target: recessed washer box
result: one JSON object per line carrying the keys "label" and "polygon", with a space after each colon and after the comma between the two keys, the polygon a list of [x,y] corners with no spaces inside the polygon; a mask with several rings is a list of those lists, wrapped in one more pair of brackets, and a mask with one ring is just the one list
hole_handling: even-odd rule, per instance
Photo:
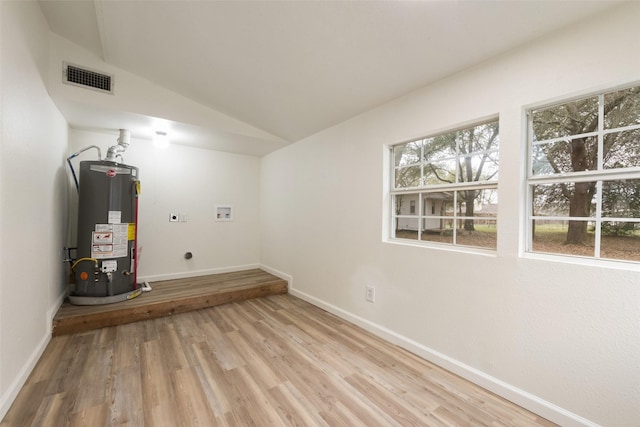
{"label": "recessed washer box", "polygon": [[216,221],[233,221],[233,207],[229,205],[217,205],[215,208],[215,215]]}

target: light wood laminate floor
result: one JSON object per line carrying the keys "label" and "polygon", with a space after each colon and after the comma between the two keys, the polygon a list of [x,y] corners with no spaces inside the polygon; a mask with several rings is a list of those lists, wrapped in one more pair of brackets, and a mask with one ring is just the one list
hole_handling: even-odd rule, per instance
{"label": "light wood laminate floor", "polygon": [[232,303],[182,314],[79,333],[54,337],[3,421],[1,426],[273,426],[549,426],[553,424],[537,416],[291,295],[285,294]]}

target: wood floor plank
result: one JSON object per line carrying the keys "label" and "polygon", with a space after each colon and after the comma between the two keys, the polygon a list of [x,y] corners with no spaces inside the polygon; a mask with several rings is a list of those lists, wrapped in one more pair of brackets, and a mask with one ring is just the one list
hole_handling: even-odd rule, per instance
{"label": "wood floor plank", "polygon": [[242,393],[241,406],[249,411],[250,414],[257,415],[253,419],[257,421],[257,425],[277,425],[281,423],[280,418],[277,412],[270,404],[263,389],[255,380],[255,379],[245,367],[243,367],[224,373],[230,384],[233,383],[235,388]]}
{"label": "wood floor plank", "polygon": [[108,425],[109,424],[108,410],[109,408],[106,402],[101,404],[86,408],[78,412],[72,413],[69,418],[69,426],[74,427],[84,427]]}
{"label": "wood floor plank", "polygon": [[269,389],[278,386],[286,379],[269,365],[269,361],[237,331],[235,331],[226,335],[234,347],[234,351],[241,355],[244,360],[244,366],[251,374],[255,380],[265,389]]}
{"label": "wood floor plank", "polygon": [[[109,416],[109,424],[114,425],[126,425],[137,426],[144,425],[144,415],[142,398],[142,387],[141,372],[139,364],[133,364],[117,371],[112,382],[112,386],[109,390],[109,407],[110,411]],[[126,394],[121,391],[126,389]]]}
{"label": "wood floor plank", "polygon": [[324,410],[319,412],[320,415],[328,426],[348,426],[353,427],[357,426],[368,427],[378,425],[371,421],[365,422],[363,421],[346,407],[343,403],[339,401],[327,411]]}
{"label": "wood floor plank", "polygon": [[66,393],[56,393],[58,394],[48,395],[42,400],[41,404],[37,407],[37,411],[31,422],[25,422],[23,425],[49,426],[54,427],[61,425],[65,425],[69,424],[68,420],[68,416],[70,412],[69,407],[69,400]]}
{"label": "wood floor plank", "polygon": [[404,402],[401,396],[397,396],[383,388],[373,381],[369,381],[363,376],[359,374],[353,374],[346,378],[346,382],[350,384],[376,406],[381,408],[400,425],[420,425],[420,419],[429,413],[423,413],[416,415],[413,410],[414,408]]}
{"label": "wood floor plank", "polygon": [[[278,294],[262,298],[228,304],[162,318],[54,337],[0,426],[137,426],[343,426],[550,426],[554,424],[347,322],[288,294]],[[256,274],[245,273],[241,280],[256,281]]]}
{"label": "wood floor plank", "polygon": [[[145,342],[141,348],[141,394],[139,397],[142,407],[145,425],[178,425],[179,420],[176,419],[176,414],[174,410],[174,395],[175,391],[170,380],[169,371],[164,365],[161,355],[163,350],[160,341],[154,342]],[[122,393],[130,398],[136,398],[136,396],[128,395],[126,391],[122,390]]]}
{"label": "wood floor plank", "polygon": [[323,419],[320,414],[308,411],[304,408],[312,407],[311,403],[293,386],[289,382],[285,381],[277,386],[269,389],[267,395],[272,405],[278,413],[283,425],[294,426],[317,426],[324,425]]}
{"label": "wood floor plank", "polygon": [[205,394],[212,410],[217,419],[223,422],[225,414],[231,411],[233,406],[229,399],[233,398],[231,395],[226,393],[227,386],[224,377],[224,372],[211,356],[211,349],[205,342],[194,346],[194,353],[198,362],[196,369]]}
{"label": "wood floor plank", "polygon": [[198,425],[205,426],[216,425],[215,416],[212,411],[207,400],[195,369],[188,367],[189,368],[177,369],[171,373],[171,380],[175,393],[174,411],[176,412],[176,419],[180,421],[180,425],[189,426],[194,426]]}
{"label": "wood floor plank", "polygon": [[[93,334],[72,336],[68,341],[63,353],[60,358],[58,363],[54,365],[49,378],[47,390],[47,394],[52,394],[65,392],[69,394],[76,388],[83,371],[87,360],[87,355],[91,350],[95,337]],[[48,360],[47,350],[36,366],[36,371],[41,371],[39,366],[42,360]]]}

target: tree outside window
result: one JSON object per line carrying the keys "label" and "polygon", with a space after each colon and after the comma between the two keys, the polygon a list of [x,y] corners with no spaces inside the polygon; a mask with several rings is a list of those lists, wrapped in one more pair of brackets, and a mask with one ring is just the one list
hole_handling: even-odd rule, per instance
{"label": "tree outside window", "polygon": [[[392,146],[393,172],[392,193],[394,225],[391,238],[436,242],[496,249],[496,245],[499,126],[498,121],[494,120]],[[408,208],[403,207],[408,200]]]}
{"label": "tree outside window", "polygon": [[530,209],[528,250],[535,252],[547,252],[601,258],[640,261],[640,86],[598,94],[546,107],[528,111],[530,164],[528,181]]}

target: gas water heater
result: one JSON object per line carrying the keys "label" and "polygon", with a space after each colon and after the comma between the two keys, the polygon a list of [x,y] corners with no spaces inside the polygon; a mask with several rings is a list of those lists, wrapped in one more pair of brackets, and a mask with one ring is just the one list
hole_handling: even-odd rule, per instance
{"label": "gas water heater", "polygon": [[140,295],[141,291],[136,282],[136,260],[138,197],[140,190],[138,175],[138,168],[116,162],[117,153],[124,150],[111,147],[105,160],[80,162],[79,185],[79,202],[77,236],[77,260],[73,268],[75,279],[75,288],[69,295],[70,303],[80,305],[96,305],[128,300]]}

